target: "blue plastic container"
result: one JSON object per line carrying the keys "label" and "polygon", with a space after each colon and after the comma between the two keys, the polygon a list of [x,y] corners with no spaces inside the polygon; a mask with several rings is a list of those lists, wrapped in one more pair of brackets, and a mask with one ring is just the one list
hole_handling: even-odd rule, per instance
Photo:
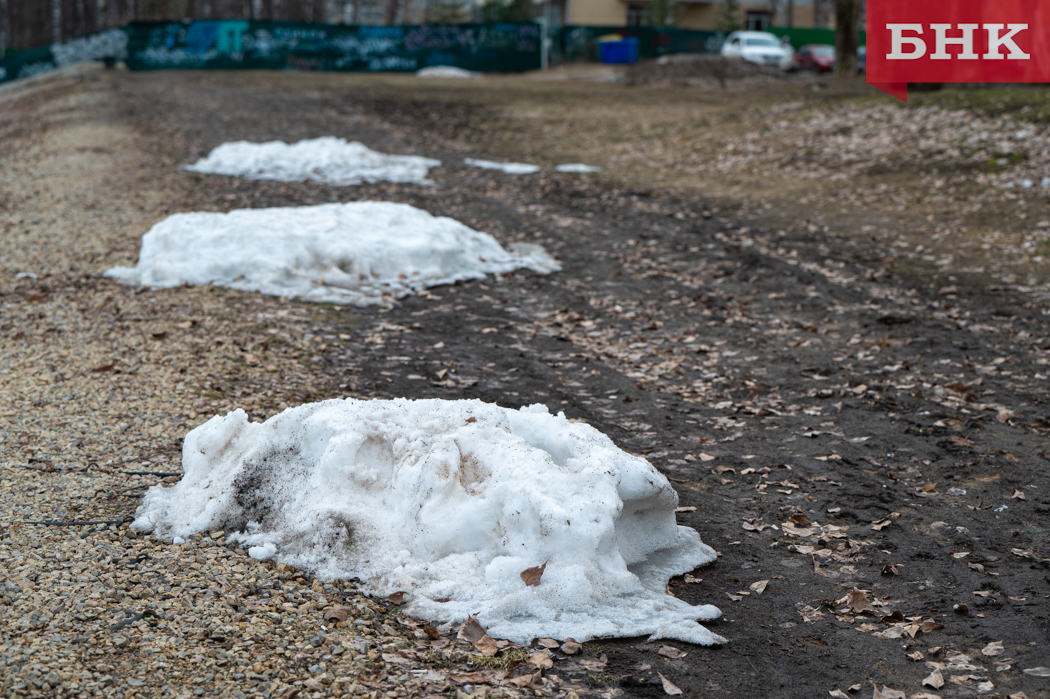
{"label": "blue plastic container", "polygon": [[635,36],[615,41],[605,41],[600,43],[600,59],[603,64],[633,64],[638,62],[638,40]]}

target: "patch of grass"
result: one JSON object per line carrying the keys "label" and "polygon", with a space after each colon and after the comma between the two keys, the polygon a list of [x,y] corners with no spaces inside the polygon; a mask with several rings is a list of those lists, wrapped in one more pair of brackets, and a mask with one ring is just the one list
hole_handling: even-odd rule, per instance
{"label": "patch of grass", "polygon": [[514,649],[509,651],[504,651],[494,657],[489,657],[477,655],[472,655],[470,659],[475,666],[495,670],[502,670],[509,669],[512,663],[519,664],[527,661],[529,657],[529,653],[527,649]]}
{"label": "patch of grass", "polygon": [[589,673],[587,675],[588,680],[595,684],[614,684],[619,682],[619,677],[616,675],[608,673]]}

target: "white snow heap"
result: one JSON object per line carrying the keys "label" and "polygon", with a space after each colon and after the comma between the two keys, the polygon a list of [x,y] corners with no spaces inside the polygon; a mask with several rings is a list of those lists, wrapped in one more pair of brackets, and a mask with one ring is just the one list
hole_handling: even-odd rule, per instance
{"label": "white snow heap", "polygon": [[313,181],[340,186],[382,181],[402,183],[433,184],[427,179],[428,169],[441,166],[441,161],[420,156],[388,155],[374,151],[359,142],[348,142],[343,138],[323,137],[290,144],[279,141],[256,143],[242,141],[225,143],[215,148],[208,156],[191,165],[182,166],[185,170],[203,173],[246,177],[252,179],[291,181]]}
{"label": "white snow heap", "polygon": [[[383,595],[405,590],[409,615],[446,624],[475,615],[491,636],[526,643],[537,637],[576,638],[651,636],[708,645],[725,641],[696,622],[721,616],[711,605],[693,606],[664,593],[669,578],[715,560],[716,555],[692,529],[675,524],[676,492],[646,460],[626,453],[593,427],[550,415],[542,404],[513,410],[475,400],[343,400],[325,401],[289,409],[262,423],[250,423],[242,410],[215,417],[187,434],[183,449],[183,479],[171,488],[154,486],[145,495],[132,527],[166,540],[215,529],[229,531],[229,540],[248,546],[251,557],[270,558],[311,571],[324,580],[360,578],[372,592]],[[519,574],[543,563],[547,565],[538,586],[527,586]]]}
{"label": "white snow heap", "polygon": [[417,71],[415,76],[423,78],[450,78],[454,79],[473,78],[480,77],[480,73],[463,69],[455,66],[440,65],[427,67]]}
{"label": "white snow heap", "polygon": [[499,170],[505,173],[515,175],[532,174],[539,171],[542,168],[530,164],[513,162],[507,163],[469,158],[465,158],[464,163],[469,166],[485,169]]}
{"label": "white snow heap", "polygon": [[581,163],[568,163],[566,164],[561,164],[556,166],[555,171],[563,173],[595,173],[599,171],[599,168]]}
{"label": "white snow heap", "polygon": [[409,205],[386,202],[355,202],[304,207],[235,210],[228,213],[186,213],[173,215],[154,225],[143,237],[138,264],[134,268],[118,267],[106,271],[106,276],[139,285],[158,288],[210,284],[320,302],[363,305],[383,302],[384,296],[400,298],[417,289],[526,268],[545,274],[560,270],[559,264],[538,245],[520,243],[507,252],[493,237],[446,217],[437,217]]}

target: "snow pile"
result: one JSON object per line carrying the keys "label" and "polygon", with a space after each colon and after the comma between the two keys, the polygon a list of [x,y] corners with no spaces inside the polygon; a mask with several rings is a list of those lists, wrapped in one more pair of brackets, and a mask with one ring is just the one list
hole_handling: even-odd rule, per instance
{"label": "snow pile", "polygon": [[540,167],[534,165],[522,163],[503,163],[494,161],[467,158],[463,160],[466,165],[486,169],[500,170],[508,174],[518,175],[527,174],[531,174],[539,171]]}
{"label": "snow pile", "polygon": [[[168,540],[214,529],[229,531],[229,540],[250,546],[250,554],[304,568],[326,580],[360,578],[372,592],[383,595],[405,590],[409,615],[450,624],[475,614],[491,636],[525,643],[536,637],[575,638],[651,636],[708,645],[725,641],[695,622],[716,619],[721,612],[709,605],[695,607],[664,593],[669,578],[715,560],[716,555],[693,530],[674,523],[678,497],[666,479],[644,459],[626,454],[595,428],[552,415],[541,405],[512,410],[474,400],[345,400],[326,401],[289,409],[263,423],[249,423],[243,410],[215,417],[190,432],[183,443],[183,480],[169,488],[154,486],[145,495],[132,527]],[[527,586],[520,573],[547,564],[537,586]]]}
{"label": "snow pile", "polygon": [[599,168],[580,163],[569,163],[567,164],[561,164],[555,167],[556,172],[569,173],[594,173],[599,171]]}
{"label": "snow pile", "polygon": [[456,79],[481,77],[479,73],[452,66],[441,65],[424,68],[416,72],[416,77],[429,78],[451,78]]}
{"label": "snow pile", "polygon": [[401,183],[432,184],[427,178],[429,169],[441,165],[441,161],[418,156],[388,155],[374,151],[358,142],[348,142],[343,138],[323,137],[299,142],[292,145],[279,141],[256,143],[244,141],[225,143],[212,150],[208,156],[191,165],[183,166],[185,170],[203,173],[247,177],[251,179],[290,181],[313,181],[334,185],[356,185],[365,182],[389,181]]}
{"label": "snow pile", "polygon": [[449,217],[436,217],[409,205],[385,202],[354,202],[307,207],[237,210],[226,213],[186,213],[173,215],[155,225],[143,237],[138,266],[110,268],[105,275],[133,284],[158,288],[210,284],[320,302],[363,305],[382,302],[384,296],[403,297],[413,290],[468,279],[480,279],[491,273],[504,273],[524,267],[546,274],[561,268],[539,245],[520,244],[509,253],[490,235],[469,228]]}

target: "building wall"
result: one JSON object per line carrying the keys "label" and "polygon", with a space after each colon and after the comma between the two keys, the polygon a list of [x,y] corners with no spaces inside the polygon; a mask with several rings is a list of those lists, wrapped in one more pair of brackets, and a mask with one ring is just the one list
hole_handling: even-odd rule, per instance
{"label": "building wall", "polygon": [[[742,27],[747,11],[758,11],[771,12],[774,26],[814,27],[819,14],[823,20],[820,26],[833,27],[833,4],[831,0],[793,0],[791,12],[788,12],[788,0],[773,0],[769,2],[742,3],[740,17]],[[569,10],[566,23],[576,25],[627,26],[627,7],[632,4],[629,0],[569,0]],[[698,2],[683,0],[679,2],[678,28],[714,31],[718,22],[720,1]],[[787,20],[790,13],[793,21],[789,24]]]}
{"label": "building wall", "polygon": [[627,3],[622,0],[569,0],[569,7],[567,24],[578,25],[617,26],[627,26]]}

